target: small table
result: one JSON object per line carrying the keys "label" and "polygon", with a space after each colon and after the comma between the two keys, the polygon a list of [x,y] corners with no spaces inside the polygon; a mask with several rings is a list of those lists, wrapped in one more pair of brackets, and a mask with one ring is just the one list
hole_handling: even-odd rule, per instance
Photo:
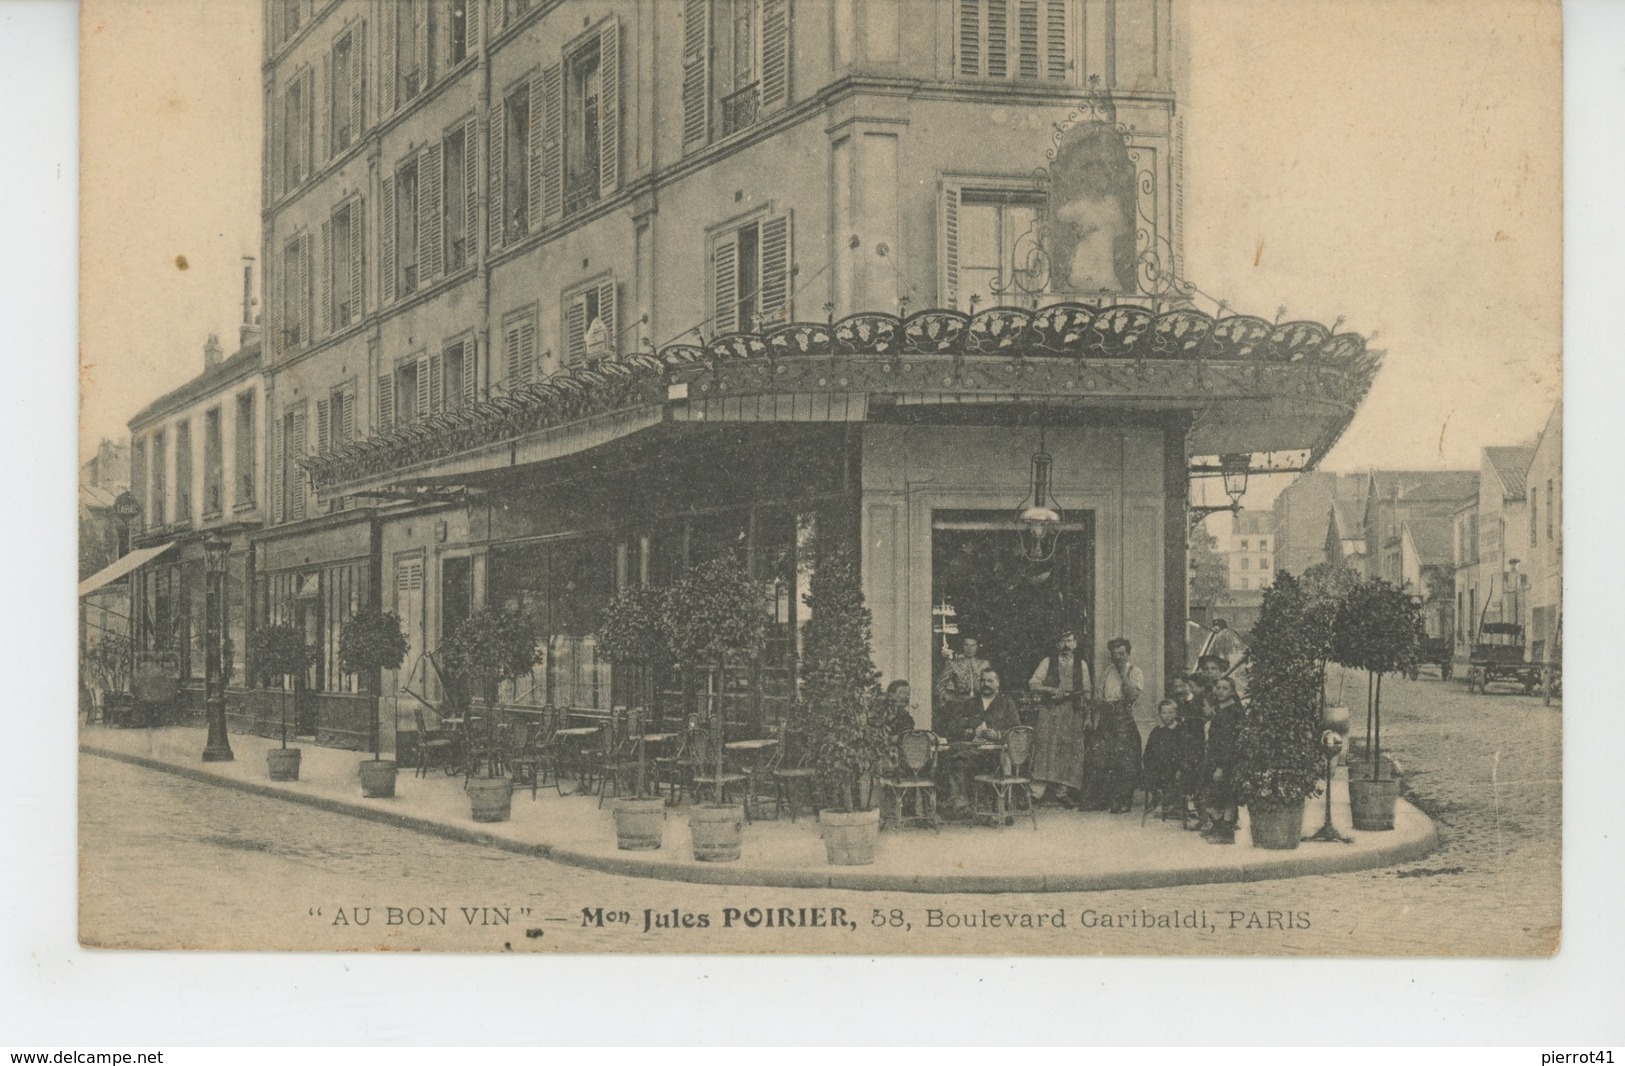
{"label": "small table", "polygon": [[586,726],[558,729],[555,734],[570,756],[564,761],[574,761],[577,780],[576,793],[590,793],[591,787],[583,770],[584,757],[575,747],[575,742],[587,737],[601,735],[603,726]]}
{"label": "small table", "polygon": [[750,799],[753,793],[753,785],[761,774],[764,752],[780,744],[777,738],[758,738],[733,741],[724,743],[724,750],[741,753],[744,765],[740,766],[740,772],[744,773],[746,778],[745,808],[748,816]]}

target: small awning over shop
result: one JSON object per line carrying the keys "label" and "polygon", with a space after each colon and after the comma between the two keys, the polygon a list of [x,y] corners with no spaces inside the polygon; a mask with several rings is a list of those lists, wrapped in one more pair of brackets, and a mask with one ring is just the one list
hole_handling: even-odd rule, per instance
{"label": "small awning over shop", "polygon": [[79,583],[78,590],[78,597],[83,597],[112,582],[131,573],[169,551],[177,545],[175,541],[159,546],[135,550],[130,552],[99,572]]}

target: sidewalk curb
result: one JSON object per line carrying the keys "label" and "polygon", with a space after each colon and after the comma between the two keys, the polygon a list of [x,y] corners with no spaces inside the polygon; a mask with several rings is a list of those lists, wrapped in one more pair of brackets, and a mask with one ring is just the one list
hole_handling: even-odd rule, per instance
{"label": "sidewalk curb", "polygon": [[1351,872],[1414,861],[1438,849],[1437,826],[1429,819],[1426,834],[1397,844],[1350,851],[1345,849],[1282,852],[1272,861],[1197,868],[1118,870],[1089,875],[1066,874],[964,875],[878,873],[860,868],[803,869],[657,860],[645,857],[594,854],[542,843],[530,843],[353,801],[305,794],[270,785],[232,779],[163,760],[80,743],[79,752],[175,775],[203,784],[216,785],[469,844],[480,845],[618,876],[716,885],[962,894],[1073,892],[1167,888],[1187,885],[1236,883]]}

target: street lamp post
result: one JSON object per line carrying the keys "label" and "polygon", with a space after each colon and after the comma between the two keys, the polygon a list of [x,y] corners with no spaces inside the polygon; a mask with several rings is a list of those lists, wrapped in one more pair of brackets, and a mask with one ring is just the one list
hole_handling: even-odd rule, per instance
{"label": "street lamp post", "polygon": [[233,761],[234,757],[227,734],[224,699],[225,679],[223,675],[223,636],[226,630],[224,580],[228,564],[230,543],[216,533],[211,533],[203,542],[206,581],[205,590],[205,702],[207,721],[207,737],[202,759],[206,762]]}

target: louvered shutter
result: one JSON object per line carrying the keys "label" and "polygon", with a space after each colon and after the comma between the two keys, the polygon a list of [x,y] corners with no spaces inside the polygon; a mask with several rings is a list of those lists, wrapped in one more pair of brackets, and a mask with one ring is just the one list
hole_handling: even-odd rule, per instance
{"label": "louvered shutter", "polygon": [[943,188],[940,221],[939,254],[941,265],[941,277],[939,299],[943,307],[958,310],[959,284],[959,217],[960,191],[957,186],[950,185]]}
{"label": "louvered shutter", "polygon": [[683,108],[683,142],[685,151],[702,146],[709,140],[710,49],[710,0],[684,0],[682,100]]}
{"label": "louvered shutter", "polygon": [[784,106],[789,99],[789,72],[790,0],[762,0],[760,20],[761,25],[760,66],[760,107],[765,112]]}
{"label": "louvered shutter", "polygon": [[1068,82],[1068,46],[1069,42],[1068,19],[1068,0],[1046,0],[1045,76],[1049,81]]}
{"label": "louvered shutter", "polygon": [[377,394],[378,430],[382,432],[392,428],[394,421],[394,393],[393,374],[384,373],[377,376]]}
{"label": "louvered shutter", "polygon": [[600,32],[600,84],[599,107],[600,151],[600,196],[607,196],[619,187],[620,140],[620,29],[618,20],[612,18]]}
{"label": "louvered shutter", "polygon": [[471,338],[463,344],[463,366],[461,387],[464,404],[470,404],[475,401],[477,388],[476,369],[476,358],[477,344],[475,340]]}
{"label": "louvered shutter", "polygon": [[[465,0],[464,4],[465,16],[465,35],[466,51],[469,56],[475,55],[479,48],[481,0]],[[497,0],[500,7],[501,0]]]}
{"label": "louvered shutter", "polygon": [[762,221],[760,229],[760,316],[762,321],[755,325],[759,329],[765,324],[791,321],[791,231],[789,215],[771,217]]}
{"label": "louvered shutter", "polygon": [[1040,74],[1040,39],[1039,0],[1018,0],[1017,17],[1018,39],[1018,75],[1023,78],[1037,79]]}
{"label": "louvered shutter", "polygon": [[737,235],[731,232],[717,240],[714,250],[713,277],[714,310],[713,325],[716,335],[735,332],[740,328],[737,319]]}
{"label": "louvered shutter", "polygon": [[570,300],[567,310],[566,328],[567,332],[567,365],[574,366],[581,364],[585,358],[585,332],[587,327],[585,294],[579,294]]}
{"label": "louvered shutter", "polygon": [[299,267],[297,299],[301,347],[310,346],[313,326],[312,301],[312,249],[308,232],[300,238],[297,258]]}
{"label": "louvered shutter", "polygon": [[363,260],[363,228],[365,215],[362,198],[356,197],[349,206],[349,259],[348,266],[350,274],[350,324],[356,324],[364,315],[363,282],[364,277]]}
{"label": "louvered shutter", "polygon": [[597,289],[599,316],[605,326],[609,347],[612,353],[619,353],[617,303],[617,287],[613,278],[598,284]]}
{"label": "louvered shutter", "polygon": [[420,283],[425,284],[442,273],[442,145],[436,142],[423,153],[421,168],[419,208]]}
{"label": "louvered shutter", "polygon": [[[330,96],[325,95],[321,98],[324,104],[319,109],[321,116],[318,144],[319,158],[325,160],[332,157],[334,141],[332,123],[333,108],[329,106]],[[331,54],[325,54],[322,58],[322,72],[320,87],[324,93],[331,94],[338,92],[332,77]]]}
{"label": "louvered shutter", "polygon": [[533,230],[537,229],[542,219],[561,216],[563,212],[563,105],[562,68],[559,63],[546,68],[540,78],[542,113],[541,137],[537,137],[538,83],[534,78],[531,87],[532,123],[531,127],[530,196]]}
{"label": "louvered shutter", "polygon": [[332,443],[330,429],[331,406],[328,399],[317,399],[317,454],[324,453],[330,450]]}
{"label": "louvered shutter", "polygon": [[519,326],[519,353],[520,369],[519,382],[523,383],[531,380],[536,359],[536,326],[534,318],[527,318]]}
{"label": "louvered shutter", "polygon": [[431,84],[431,73],[428,42],[429,36],[429,0],[412,0],[412,15],[414,20],[415,62],[418,75],[419,94]]}
{"label": "louvered shutter", "polygon": [[395,2],[383,4],[383,19],[380,46],[380,70],[379,91],[377,95],[379,108],[378,117],[380,121],[394,112],[396,104],[396,56],[398,37],[399,7]]}
{"label": "louvered shutter", "polygon": [[428,364],[429,384],[428,413],[438,413],[444,409],[443,359],[440,353],[429,355]]}
{"label": "louvered shutter", "polygon": [[334,253],[330,221],[324,221],[321,225],[323,260],[319,268],[319,275],[322,281],[322,291],[320,303],[321,326],[324,335],[331,334],[334,325],[333,304],[334,274],[337,268]]}
{"label": "louvered shutter", "polygon": [[395,273],[395,201],[393,176],[382,179],[381,189],[379,235],[380,260],[379,269],[380,306],[385,306],[394,300],[396,284]]}
{"label": "louvered shutter", "polygon": [[986,12],[985,32],[986,50],[986,74],[990,77],[1007,77],[1009,72],[1008,9],[1007,0],[984,0]]}
{"label": "louvered shutter", "polygon": [[975,77],[981,74],[981,10],[982,0],[959,0],[959,72],[961,76]]}
{"label": "louvered shutter", "polygon": [[270,120],[267,124],[267,137],[264,151],[265,165],[262,184],[267,202],[273,202],[280,197],[283,187],[283,162],[280,96],[273,88],[267,91],[264,105]]}
{"label": "louvered shutter", "polygon": [[504,336],[506,367],[505,381],[510,390],[520,382],[520,326],[517,322],[505,327]]}
{"label": "louvered shutter", "polygon": [[274,524],[285,520],[285,511],[283,491],[284,473],[286,458],[283,452],[285,444],[280,418],[267,419],[268,438],[267,445],[271,501],[271,519]]}
{"label": "louvered shutter", "polygon": [[306,517],[306,478],[302,467],[298,466],[297,459],[304,456],[306,451],[306,407],[302,404],[292,411],[292,423],[288,445],[290,459],[286,476],[289,481],[289,521],[300,521]]}
{"label": "louvered shutter", "polygon": [[[488,211],[490,227],[489,247],[493,250],[503,247],[506,221],[506,172],[504,147],[508,104],[505,96],[499,106],[493,108],[489,124],[490,146],[487,163],[491,193]],[[465,153],[472,161],[472,154],[465,149]]]}
{"label": "louvered shutter", "polygon": [[414,409],[414,417],[420,419],[426,417],[430,412],[431,389],[429,359],[420,356],[416,361],[416,393]]}
{"label": "louvered shutter", "polygon": [[[465,249],[465,265],[472,265],[476,262],[478,245],[477,231],[478,183],[478,132],[476,119],[469,119],[464,126],[464,174],[455,176],[447,175],[446,180],[461,180],[464,184],[463,190]],[[471,1],[471,11],[478,6]]]}
{"label": "louvered shutter", "polygon": [[357,439],[355,423],[356,394],[353,382],[344,388],[341,394],[343,407],[339,426],[340,440],[336,443],[348,443]]}
{"label": "louvered shutter", "polygon": [[315,157],[315,149],[317,101],[317,89],[314,69],[307,68],[304,75],[304,110],[301,146],[303,156],[301,175],[301,181],[309,180],[313,173],[313,161]]}
{"label": "louvered shutter", "polygon": [[364,46],[364,24],[358,23],[351,32],[351,49],[350,74],[348,90],[350,97],[350,113],[349,122],[352,145],[359,143],[366,128],[364,112],[364,77],[367,64]]}
{"label": "louvered shutter", "polygon": [[[147,483],[147,439],[143,437],[134,440],[130,447],[131,464],[130,489],[136,500],[140,504],[143,515],[149,508],[150,495]],[[145,527],[140,525],[134,525],[137,530]],[[140,522],[139,515],[136,521]]]}

